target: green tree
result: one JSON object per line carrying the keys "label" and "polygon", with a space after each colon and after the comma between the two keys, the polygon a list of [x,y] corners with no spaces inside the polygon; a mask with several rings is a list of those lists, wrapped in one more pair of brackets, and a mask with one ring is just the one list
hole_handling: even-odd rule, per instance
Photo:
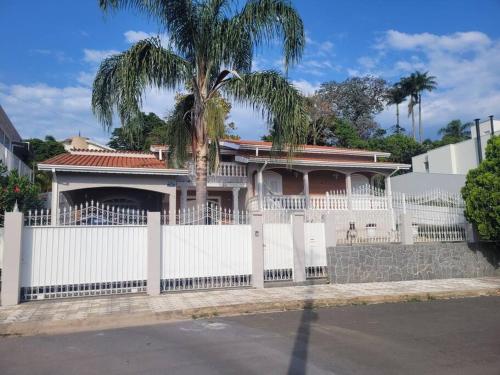
{"label": "green tree", "polygon": [[[100,0],[99,4],[104,11],[120,9],[132,9],[145,14],[158,23],[160,29],[168,34],[170,44],[163,46],[159,38],[145,39],[133,45],[129,50],[105,59],[100,66],[93,85],[92,106],[94,112],[105,127],[112,127],[113,111],[117,111],[123,125],[138,113],[145,88],[151,86],[164,89],[187,88],[193,95],[191,105],[183,105],[190,113],[190,122],[177,122],[183,129],[176,133],[187,135],[180,140],[191,146],[196,168],[196,204],[205,204],[207,199],[207,172],[209,152],[209,119],[215,115],[209,112],[216,107],[213,102],[221,94],[262,111],[269,124],[278,125],[279,131],[273,140],[277,149],[286,146],[291,154],[305,137],[306,125],[302,95],[277,71],[251,72],[252,60],[255,49],[276,39],[282,39],[285,69],[301,59],[306,39],[302,20],[296,10],[285,0],[249,0],[244,3],[228,0]],[[184,149],[178,144],[177,150]]]}
{"label": "green tree", "polygon": [[37,164],[59,154],[65,153],[64,145],[56,140],[53,136],[47,135],[43,140],[36,138],[27,139],[26,141],[29,142],[32,156],[29,162],[34,174],[34,180],[39,186],[42,192],[50,191],[52,179],[52,175],[53,174],[38,170]]}
{"label": "green tree", "polygon": [[402,133],[404,130],[400,125],[400,121],[399,104],[403,103],[407,96],[407,95],[403,89],[400,84],[396,84],[388,90],[386,96],[388,105],[396,105],[396,116],[395,133],[398,134]]}
{"label": "green tree", "polygon": [[385,80],[375,77],[367,76],[365,77],[353,77],[339,83],[334,81],[323,83],[316,94],[325,102],[329,104],[330,115],[348,122],[356,129],[361,138],[367,139],[378,126],[374,118],[376,114],[380,113],[384,108],[387,88]]}
{"label": "green tree", "polygon": [[462,195],[465,201],[465,215],[469,222],[475,224],[481,237],[486,240],[500,241],[500,136],[493,136],[488,142],[486,149],[486,157],[478,167],[469,171],[466,178],[466,183],[462,190]]}
{"label": "green tree", "polygon": [[25,212],[32,209],[40,209],[43,205],[42,201],[39,199],[40,189],[38,185],[33,183],[26,176],[20,176],[16,170],[13,170],[7,173],[6,168],[3,164],[0,164],[0,213],[2,214],[12,211],[16,203],[16,201],[20,211]]}
{"label": "green tree", "polygon": [[470,134],[470,130],[471,122],[463,124],[460,120],[456,119],[451,121],[444,127],[439,130],[438,134],[442,135],[441,144],[442,145],[460,142],[469,138]]}
{"label": "green tree", "polygon": [[128,123],[123,126],[113,130],[108,146],[120,150],[136,150],[134,151],[148,150],[152,144],[156,144],[165,143],[165,139],[167,126],[166,122],[153,113],[146,114],[142,112],[135,117],[131,119]]}
{"label": "green tree", "polygon": [[368,148],[372,150],[382,151],[392,153],[388,160],[399,163],[411,164],[412,157],[425,152],[425,148],[411,137],[404,134],[391,134],[393,135],[377,139],[372,139],[368,141]]}
{"label": "green tree", "polygon": [[355,127],[345,120],[339,119],[335,121],[333,128],[332,144],[336,146],[348,148],[363,148],[367,147],[367,142],[361,138],[357,131]]}

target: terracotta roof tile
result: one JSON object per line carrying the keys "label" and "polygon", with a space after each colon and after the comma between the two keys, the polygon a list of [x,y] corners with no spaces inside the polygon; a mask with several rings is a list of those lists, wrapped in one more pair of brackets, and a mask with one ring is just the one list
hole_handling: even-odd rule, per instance
{"label": "terracotta roof tile", "polygon": [[61,154],[42,162],[41,164],[54,165],[82,166],[99,167],[131,168],[169,169],[165,165],[165,161],[158,160],[154,157],[149,158],[141,157],[112,156],[108,155],[79,155],[64,153],[66,154]]}

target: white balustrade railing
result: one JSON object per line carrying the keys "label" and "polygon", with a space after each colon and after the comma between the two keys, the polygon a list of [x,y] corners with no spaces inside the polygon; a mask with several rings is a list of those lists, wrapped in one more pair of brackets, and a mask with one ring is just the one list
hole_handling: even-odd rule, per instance
{"label": "white balustrade railing", "polygon": [[[233,162],[220,162],[217,169],[213,171],[209,170],[208,175],[209,180],[215,179],[219,177],[224,178],[236,178],[240,180],[247,177],[247,170],[246,165]],[[189,163],[188,168],[191,176],[195,176],[195,167],[194,163]]]}

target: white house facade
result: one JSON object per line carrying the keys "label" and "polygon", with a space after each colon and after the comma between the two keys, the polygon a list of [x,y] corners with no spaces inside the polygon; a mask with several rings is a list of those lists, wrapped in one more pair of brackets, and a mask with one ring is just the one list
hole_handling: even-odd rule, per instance
{"label": "white house facade", "polygon": [[[480,162],[485,156],[486,145],[492,134],[500,135],[500,120],[494,120],[491,115],[489,120],[479,123],[475,126],[471,127],[471,138],[467,140],[453,144],[446,145],[416,156],[412,158],[412,173],[407,174],[395,177],[392,181],[394,190],[402,192],[416,193],[434,189],[439,189],[453,193],[458,193],[465,183],[465,179],[468,171],[478,166]],[[476,137],[479,132],[480,136]]]}
{"label": "white house facade", "polygon": [[22,159],[28,155],[29,145],[23,142],[21,137],[18,132],[1,106],[0,107],[0,161],[6,166],[8,171],[17,170],[19,174],[27,177],[32,178],[32,170]]}

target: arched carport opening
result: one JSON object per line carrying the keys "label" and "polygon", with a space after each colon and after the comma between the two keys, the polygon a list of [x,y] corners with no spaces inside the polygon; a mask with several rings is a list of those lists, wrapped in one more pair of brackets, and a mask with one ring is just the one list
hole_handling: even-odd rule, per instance
{"label": "arched carport opening", "polygon": [[68,204],[72,206],[78,206],[93,202],[110,206],[115,208],[136,209],[150,211],[162,211],[168,209],[168,200],[165,199],[165,194],[155,191],[134,188],[122,187],[97,187],[93,188],[77,189],[62,192]]}

